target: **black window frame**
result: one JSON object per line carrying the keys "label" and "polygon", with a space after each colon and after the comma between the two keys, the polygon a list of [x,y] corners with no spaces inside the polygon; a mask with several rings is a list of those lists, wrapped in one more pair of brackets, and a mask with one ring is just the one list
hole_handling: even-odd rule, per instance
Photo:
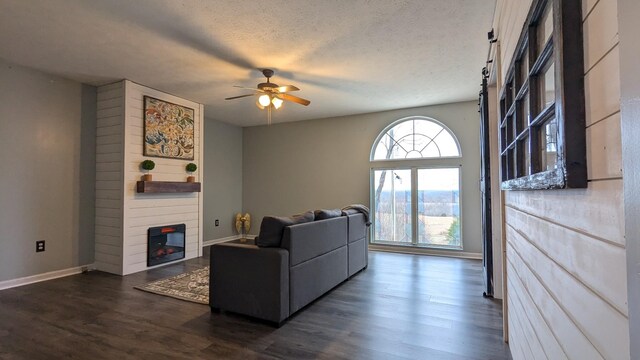
{"label": "black window frame", "polygon": [[[499,118],[502,190],[529,190],[575,188],[587,188],[586,138],[584,92],[584,74],[581,0],[534,0],[529,11],[500,94]],[[540,135],[543,126],[555,118],[557,131],[555,169],[543,169],[541,157],[542,143]],[[553,103],[541,108],[540,99],[546,66],[553,63],[555,97]],[[553,30],[543,46],[539,48],[538,31],[548,6],[553,12]],[[522,70],[522,59],[528,59],[527,72]],[[525,96],[529,101],[528,118],[524,107]]]}

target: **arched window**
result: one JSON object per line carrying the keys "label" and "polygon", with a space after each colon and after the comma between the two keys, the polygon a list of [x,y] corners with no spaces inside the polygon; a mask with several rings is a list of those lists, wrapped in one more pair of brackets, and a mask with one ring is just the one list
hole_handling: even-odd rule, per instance
{"label": "arched window", "polygon": [[412,117],[397,121],[383,131],[374,144],[371,156],[371,161],[382,160],[408,159],[427,158],[461,157],[460,147],[455,137],[448,128],[436,120],[424,117]]}
{"label": "arched window", "polygon": [[461,216],[461,149],[457,139],[451,130],[438,121],[431,118],[417,116],[398,120],[383,130],[373,144],[370,156],[371,164],[371,196],[373,229],[371,242],[380,245],[392,245],[455,249],[462,249]]}

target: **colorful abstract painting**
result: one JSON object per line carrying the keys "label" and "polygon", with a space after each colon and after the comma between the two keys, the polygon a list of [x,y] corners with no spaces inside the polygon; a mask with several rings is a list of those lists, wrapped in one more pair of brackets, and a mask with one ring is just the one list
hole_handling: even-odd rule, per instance
{"label": "colorful abstract painting", "polygon": [[149,156],[190,160],[194,160],[194,110],[189,108],[154,98],[146,96],[144,98],[144,155]]}

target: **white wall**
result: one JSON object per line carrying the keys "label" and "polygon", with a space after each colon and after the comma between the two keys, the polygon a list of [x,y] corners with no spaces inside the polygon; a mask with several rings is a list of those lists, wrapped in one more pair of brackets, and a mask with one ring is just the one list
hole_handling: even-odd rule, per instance
{"label": "white wall", "polygon": [[[0,61],[0,281],[14,279],[93,263],[93,245],[94,201],[96,88],[6,62]],[[46,252],[35,253],[36,240],[46,240]]]}
{"label": "white wall", "polygon": [[[508,191],[504,193],[506,229],[509,343],[514,359],[546,358],[598,359],[629,359],[628,318],[622,176],[620,137],[620,87],[617,4],[616,0],[584,1],[583,5],[587,151],[589,184],[587,189],[540,191]],[[498,1],[494,26],[500,43],[500,87],[510,61],[530,4],[531,0],[505,1]]]}
{"label": "white wall", "polygon": [[[204,195],[204,214],[203,221],[205,242],[225,238],[236,235],[235,228],[235,214],[242,211],[242,177],[243,131],[240,127],[209,119],[205,119],[204,128],[204,155],[203,159],[206,191]],[[215,226],[215,219],[219,219],[219,226]]]}
{"label": "white wall", "polygon": [[243,209],[251,213],[255,220],[251,233],[258,234],[259,224],[264,215],[288,215],[318,208],[338,208],[354,203],[369,205],[370,163],[369,158],[372,145],[379,133],[389,124],[404,117],[420,115],[436,119],[448,126],[457,136],[462,148],[462,229],[464,252],[480,253],[482,248],[481,239],[479,176],[479,119],[477,101],[459,103],[306,121],[244,128],[243,145]]}
{"label": "white wall", "polygon": [[[202,126],[203,122],[202,105],[137,84],[127,80],[99,88],[98,99],[99,129],[111,129],[98,132],[97,160],[99,164],[113,164],[106,172],[102,165],[98,165],[96,182],[97,200],[108,200],[114,208],[101,207],[102,202],[98,202],[98,211],[96,215],[96,238],[104,237],[101,231],[102,227],[109,228],[111,245],[98,242],[96,248],[96,267],[101,270],[123,275],[147,269],[147,229],[151,227],[184,223],[186,227],[186,259],[197,257],[202,254],[202,222],[203,204],[202,193],[136,193],[136,183],[141,177],[140,163],[147,158],[153,160],[157,164],[152,173],[154,181],[186,181],[187,174],[185,169],[186,163],[193,162],[200,167],[194,174],[197,181],[201,181],[204,167],[201,161],[202,157]],[[169,159],[143,156],[143,98],[146,95],[194,109],[194,135],[195,141],[194,160]],[[113,135],[113,142],[118,137],[122,143],[113,143],[99,139],[106,134]],[[114,125],[106,126],[109,121],[113,121]],[[110,250],[115,254],[105,254]],[[111,258],[112,262],[102,261]],[[116,200],[122,205],[115,205]],[[114,170],[119,167],[121,172]]]}

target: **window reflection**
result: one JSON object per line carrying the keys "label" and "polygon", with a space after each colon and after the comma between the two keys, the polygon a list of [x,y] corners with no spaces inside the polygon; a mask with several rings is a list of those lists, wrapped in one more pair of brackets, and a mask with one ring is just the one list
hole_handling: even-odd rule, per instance
{"label": "window reflection", "polygon": [[556,168],[557,160],[557,122],[555,118],[544,124],[541,128],[541,134],[540,138],[541,142],[541,165],[542,171],[552,170]]}

